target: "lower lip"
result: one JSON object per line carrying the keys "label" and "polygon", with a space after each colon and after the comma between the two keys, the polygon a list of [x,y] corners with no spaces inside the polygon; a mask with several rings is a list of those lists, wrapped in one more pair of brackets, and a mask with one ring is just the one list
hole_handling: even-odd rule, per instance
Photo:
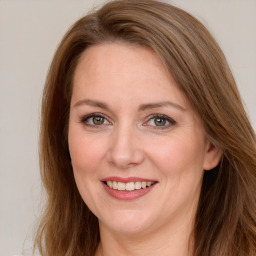
{"label": "lower lip", "polygon": [[125,201],[133,200],[137,199],[145,195],[151,191],[155,185],[156,183],[150,186],[143,189],[140,189],[132,191],[121,191],[114,189],[112,189],[103,182],[102,183],[104,188],[107,193],[112,197],[119,200],[127,200]]}

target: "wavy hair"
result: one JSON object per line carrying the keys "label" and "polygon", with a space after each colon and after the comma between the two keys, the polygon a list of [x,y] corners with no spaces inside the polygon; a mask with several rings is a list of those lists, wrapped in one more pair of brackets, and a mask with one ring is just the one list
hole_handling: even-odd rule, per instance
{"label": "wavy hair", "polygon": [[81,55],[88,47],[116,41],[144,46],[149,48],[156,52],[175,80],[180,89],[186,96],[201,119],[206,133],[209,138],[222,152],[222,158],[220,163],[215,169],[205,172],[202,187],[198,208],[195,218],[193,237],[193,256],[251,256],[256,255],[256,157],[255,134],[249,122],[240,97],[236,84],[224,55],[216,42],[205,27],[196,19],[186,12],[169,4],[153,0],[120,0],[109,2],[99,9],[87,15],[76,22],[64,37],[57,50],[50,67],[43,94],[40,142],[40,154],[41,176],[47,196],[47,203],[36,236],[34,248],[38,248],[42,256],[93,256],[100,238],[97,218],[91,212],[83,201],[75,184],[69,153],[67,138],[69,111],[72,89],[72,83],[74,71]]}

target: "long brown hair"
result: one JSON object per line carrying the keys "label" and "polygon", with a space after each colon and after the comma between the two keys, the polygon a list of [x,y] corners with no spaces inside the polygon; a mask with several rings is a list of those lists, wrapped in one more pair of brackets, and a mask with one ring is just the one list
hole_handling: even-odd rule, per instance
{"label": "long brown hair", "polygon": [[72,82],[74,71],[81,55],[88,47],[106,42],[117,41],[141,45],[150,48],[157,53],[174,78],[179,87],[187,97],[202,121],[207,135],[214,144],[222,151],[222,158],[220,163],[215,169],[205,172],[200,199],[196,216],[193,234],[194,256],[251,256],[256,254],[256,161],[255,134],[249,122],[242,103],[233,77],[223,53],[214,39],[200,22],[184,11],[171,5],[152,0],[121,0],[110,2],[97,11],[90,14],[77,21],[64,37],[56,52],[49,71],[43,95],[42,112],[40,155],[42,180],[47,194],[47,204],[38,229],[35,245],[43,256],[76,256],[83,255],[90,256],[94,254],[100,238],[97,219],[85,205],[76,187],[70,162],[67,138],[69,111],[70,102],[72,91]]}

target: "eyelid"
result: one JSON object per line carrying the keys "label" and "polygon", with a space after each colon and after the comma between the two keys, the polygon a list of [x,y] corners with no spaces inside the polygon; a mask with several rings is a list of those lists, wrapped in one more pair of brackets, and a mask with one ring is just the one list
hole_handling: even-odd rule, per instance
{"label": "eyelid", "polygon": [[[141,125],[146,126],[150,126],[154,128],[155,129],[166,129],[170,127],[171,126],[176,124],[176,121],[170,117],[164,114],[160,114],[156,113],[148,116],[146,122],[145,122]],[[112,124],[112,122],[108,120],[110,119],[110,118],[104,114],[96,112],[95,113],[91,113],[83,116],[80,118],[80,122],[87,126],[95,128],[99,128],[106,125]],[[90,118],[94,117],[98,117],[96,116],[104,118],[108,123],[109,124],[93,125],[85,122]],[[155,118],[162,118],[166,120],[170,124],[162,126],[153,125],[149,125],[148,122]]]}
{"label": "eyelid", "polygon": [[[92,113],[85,115],[80,118],[80,122],[84,124],[85,125],[92,127],[98,128],[100,126],[112,124],[109,120],[109,119],[105,114],[99,113]],[[94,118],[92,117],[101,117],[105,119],[108,123],[109,124],[96,125],[92,125],[88,123],[85,122],[90,118]]]}
{"label": "eyelid", "polygon": [[[145,126],[151,126],[156,129],[166,129],[170,127],[171,126],[176,124],[176,121],[168,116],[163,114],[151,114],[151,115],[147,117],[147,121],[142,124]],[[164,126],[158,126],[148,125],[144,125],[146,124],[151,120],[155,118],[161,118],[166,119],[169,123],[168,125]]]}

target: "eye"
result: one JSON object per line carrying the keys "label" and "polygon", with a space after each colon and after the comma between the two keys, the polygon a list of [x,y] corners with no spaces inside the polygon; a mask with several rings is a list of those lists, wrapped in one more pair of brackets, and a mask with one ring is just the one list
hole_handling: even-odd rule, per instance
{"label": "eye", "polygon": [[146,126],[152,126],[157,128],[161,128],[162,129],[170,127],[170,126],[175,124],[176,122],[172,119],[169,117],[165,115],[159,114],[152,116],[146,123]]}
{"label": "eye", "polygon": [[169,122],[164,118],[157,117],[152,119],[154,124],[154,125],[159,126],[164,126]]}
{"label": "eye", "polygon": [[81,120],[82,123],[89,126],[96,126],[107,125],[111,123],[103,116],[99,114],[92,114],[84,116]]}

